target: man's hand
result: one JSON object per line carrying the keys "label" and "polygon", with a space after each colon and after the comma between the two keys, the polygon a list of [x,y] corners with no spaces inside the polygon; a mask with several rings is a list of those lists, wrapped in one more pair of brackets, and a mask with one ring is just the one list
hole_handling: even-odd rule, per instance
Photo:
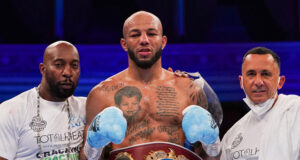
{"label": "man's hand", "polygon": [[[177,69],[174,73],[176,76],[181,77],[189,77],[189,76],[186,72],[178,70]],[[173,72],[173,70],[170,66],[168,69],[168,71]]]}

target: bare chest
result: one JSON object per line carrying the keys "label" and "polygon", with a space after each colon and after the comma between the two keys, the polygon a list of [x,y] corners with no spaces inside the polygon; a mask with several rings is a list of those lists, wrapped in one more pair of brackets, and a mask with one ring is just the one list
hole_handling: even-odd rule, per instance
{"label": "bare chest", "polygon": [[118,107],[123,111],[124,115],[127,119],[129,125],[140,122],[147,118],[151,119],[155,121],[164,121],[161,123],[180,123],[182,117],[181,113],[184,108],[189,104],[189,99],[188,95],[186,95],[180,89],[173,86],[161,85],[156,86],[125,86],[117,91],[114,95],[114,104]]}
{"label": "bare chest", "polygon": [[[182,115],[182,111],[189,103],[189,96],[185,94],[186,92],[177,87],[170,85],[142,86],[140,85],[126,85],[117,90],[113,95],[114,99],[114,105],[120,108],[123,112],[123,114],[127,120],[127,124],[128,124],[126,136],[124,143],[132,145],[137,143],[151,141],[155,141],[159,140],[164,141],[172,141],[176,143],[180,143],[177,138],[179,136],[180,138],[182,134],[181,125]],[[173,136],[176,140],[171,140]]]}

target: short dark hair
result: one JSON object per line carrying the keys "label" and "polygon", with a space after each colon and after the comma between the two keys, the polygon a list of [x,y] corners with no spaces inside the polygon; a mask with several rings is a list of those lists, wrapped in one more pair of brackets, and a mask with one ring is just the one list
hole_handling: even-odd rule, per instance
{"label": "short dark hair", "polygon": [[130,98],[131,97],[136,96],[138,101],[140,101],[142,96],[141,92],[140,91],[137,87],[133,86],[127,86],[123,88],[119,90],[118,90],[114,97],[115,104],[118,106],[120,106],[122,100],[122,96],[123,97],[125,96]]}
{"label": "short dark hair", "polygon": [[253,48],[246,52],[246,53],[243,58],[243,62],[241,63],[244,63],[246,57],[250,54],[254,54],[263,55],[270,54],[273,58],[275,62],[278,66],[280,71],[281,66],[280,59],[280,58],[275,52],[270,49],[269,49],[265,47],[257,47]]}

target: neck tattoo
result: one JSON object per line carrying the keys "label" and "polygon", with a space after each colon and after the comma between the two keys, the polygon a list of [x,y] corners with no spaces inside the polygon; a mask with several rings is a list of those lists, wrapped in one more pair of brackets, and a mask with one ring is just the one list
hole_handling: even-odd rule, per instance
{"label": "neck tattoo", "polygon": [[[36,88],[37,92],[37,115],[34,117],[40,121],[41,122],[36,124],[38,124],[37,128],[40,128],[36,130],[37,134],[37,137],[40,138],[40,133],[45,127],[41,125],[46,125],[46,121],[44,121],[40,115],[40,86],[39,86]],[[70,112],[70,107],[68,99],[66,100],[66,104],[64,104],[63,108],[66,107],[68,118],[68,133],[67,156],[67,160],[69,160],[71,148],[70,146],[71,144],[71,136],[70,119],[71,121]],[[39,151],[41,159],[42,160],[44,159],[44,156],[41,143],[42,142],[38,143],[39,149],[41,151]]]}

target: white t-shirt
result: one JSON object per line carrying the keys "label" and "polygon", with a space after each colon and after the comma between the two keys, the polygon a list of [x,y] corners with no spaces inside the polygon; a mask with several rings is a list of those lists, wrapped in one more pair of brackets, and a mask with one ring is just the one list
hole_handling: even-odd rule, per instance
{"label": "white t-shirt", "polygon": [[[9,160],[13,159],[20,160],[32,160],[41,158],[39,144],[41,144],[42,152],[45,160],[62,159],[67,159],[66,151],[69,147],[68,132],[69,132],[68,125],[68,113],[66,107],[66,102],[52,102],[40,98],[40,115],[42,119],[40,121],[33,117],[37,116],[37,90],[34,88],[0,104],[0,156]],[[80,150],[82,146],[84,127],[86,123],[85,103],[87,98],[83,97],[76,97],[72,96],[68,98],[70,108],[70,127],[71,131],[70,146],[71,152],[69,156],[72,159],[78,159]],[[38,138],[38,132],[36,131],[40,128],[40,135]],[[41,125],[37,125],[38,121]]]}
{"label": "white t-shirt", "polygon": [[280,94],[276,103],[269,111],[261,115],[257,115],[251,110],[241,119],[229,129],[222,139],[222,149],[221,160],[284,160],[282,159],[291,160],[300,160],[300,97],[293,95],[286,95]]}

